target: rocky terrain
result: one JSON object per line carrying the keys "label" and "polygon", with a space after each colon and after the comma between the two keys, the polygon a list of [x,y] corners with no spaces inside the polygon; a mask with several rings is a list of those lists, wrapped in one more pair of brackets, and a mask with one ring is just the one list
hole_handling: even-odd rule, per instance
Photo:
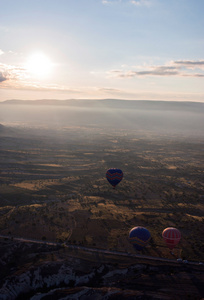
{"label": "rocky terrain", "polygon": [[202,299],[204,296],[203,284],[204,280],[204,265],[193,265],[180,263],[173,259],[171,263],[161,262],[147,262],[144,258],[138,259],[130,257],[125,258],[120,256],[102,255],[99,253],[88,256],[84,255],[78,251],[72,252],[62,247],[53,247],[46,245],[23,244],[11,241],[3,241],[1,244],[1,258],[0,262],[1,268],[0,300],[29,299],[35,300],[44,299]]}

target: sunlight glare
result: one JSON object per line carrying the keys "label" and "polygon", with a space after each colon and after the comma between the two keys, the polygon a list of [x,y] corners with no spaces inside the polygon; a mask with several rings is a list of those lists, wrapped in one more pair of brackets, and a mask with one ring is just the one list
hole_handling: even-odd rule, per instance
{"label": "sunlight glare", "polygon": [[27,61],[26,68],[30,74],[36,77],[42,78],[46,78],[50,73],[52,69],[52,64],[50,60],[45,54],[41,53],[35,53],[29,57]]}

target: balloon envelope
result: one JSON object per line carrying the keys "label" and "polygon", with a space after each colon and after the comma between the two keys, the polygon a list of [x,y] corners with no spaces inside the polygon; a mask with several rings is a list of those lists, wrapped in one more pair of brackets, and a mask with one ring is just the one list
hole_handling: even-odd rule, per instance
{"label": "balloon envelope", "polygon": [[151,234],[150,233],[146,228],[138,226],[139,227],[136,227],[132,228],[129,234],[129,240],[133,245],[136,250],[142,250],[148,243],[151,238]]}
{"label": "balloon envelope", "polygon": [[121,181],[123,177],[123,173],[122,170],[114,168],[110,168],[112,169],[107,170],[106,175],[106,177],[109,183],[114,187]]}
{"label": "balloon envelope", "polygon": [[165,229],[164,229],[162,233],[162,236],[164,241],[169,249],[172,250],[179,242],[181,238],[181,234],[179,230],[173,227],[169,227]]}

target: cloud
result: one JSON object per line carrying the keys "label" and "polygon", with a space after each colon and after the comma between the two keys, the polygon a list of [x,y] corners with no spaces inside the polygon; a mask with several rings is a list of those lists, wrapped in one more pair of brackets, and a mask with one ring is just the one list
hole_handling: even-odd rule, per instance
{"label": "cloud", "polygon": [[[204,77],[203,68],[204,70],[204,60],[194,61],[186,60],[182,60],[180,61],[176,61],[170,62],[164,65],[156,66],[137,66],[128,70],[121,69],[119,70],[112,70],[108,72],[109,77],[130,78],[136,77],[155,76],[161,76],[165,77],[169,76],[190,77]],[[193,68],[194,69],[198,70],[198,72],[192,72]]]}
{"label": "cloud", "polygon": [[102,0],[102,4],[107,5],[115,4],[120,3],[123,1],[121,0]]}
{"label": "cloud", "polygon": [[0,55],[4,54],[3,50],[0,49]]}
{"label": "cloud", "polygon": [[113,74],[115,76],[113,77],[129,78],[143,76],[172,76],[179,75],[179,73],[176,69],[172,69],[161,67],[152,67],[148,70],[138,71],[131,70],[125,71],[118,70],[110,71],[109,74]]}
{"label": "cloud", "polygon": [[176,65],[180,66],[184,66],[188,68],[204,68],[204,60],[192,61],[194,60],[180,60],[172,62]]}
{"label": "cloud", "polygon": [[147,0],[131,0],[130,3],[134,5],[139,7],[144,6],[149,6],[147,7],[151,6],[151,2]]}
{"label": "cloud", "polygon": [[103,87],[104,88],[100,88],[96,89],[100,92],[105,93],[116,93],[117,94],[123,92],[121,90],[113,88],[109,88]]}
{"label": "cloud", "polygon": [[102,4],[105,4],[103,5],[108,4],[109,4],[109,1],[105,0],[102,0]]}
{"label": "cloud", "polygon": [[186,74],[184,73],[180,75],[183,77],[204,77],[204,74],[195,73],[191,74]]}
{"label": "cloud", "polygon": [[1,88],[8,89],[14,89],[42,91],[54,91],[63,92],[80,93],[80,91],[79,90],[55,84],[41,84],[41,83],[29,80],[29,76],[27,74],[27,70],[24,68],[18,67],[11,65],[1,64],[0,62],[0,80]]}
{"label": "cloud", "polygon": [[6,81],[7,80],[14,80],[12,81],[22,80],[26,78],[27,77],[26,72],[27,71],[23,68],[11,65],[4,64],[0,63],[0,71],[3,75]]}
{"label": "cloud", "polygon": [[65,92],[76,93],[80,93],[80,91],[79,89],[75,89],[67,87],[54,84],[49,84],[43,85],[36,82],[26,82],[23,87],[20,88],[27,90],[50,91]]}
{"label": "cloud", "polygon": [[149,0],[129,0],[131,1],[123,0],[102,0],[102,4],[107,5],[122,3],[128,4],[129,3],[135,6],[139,7],[143,6],[147,6],[147,7],[151,6],[151,1]]}
{"label": "cloud", "polygon": [[7,80],[7,79],[3,73],[1,71],[0,73],[0,83]]}

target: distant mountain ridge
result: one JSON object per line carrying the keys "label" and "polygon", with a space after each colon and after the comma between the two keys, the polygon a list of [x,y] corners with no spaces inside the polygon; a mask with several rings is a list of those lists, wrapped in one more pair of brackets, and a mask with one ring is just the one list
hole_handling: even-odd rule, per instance
{"label": "distant mountain ridge", "polygon": [[18,100],[12,99],[14,100],[7,100],[0,103],[0,105],[33,105],[37,106],[41,105],[56,106],[63,106],[86,107],[95,107],[99,108],[101,107],[124,109],[131,109],[154,110],[168,110],[197,111],[201,112],[204,108],[204,103],[200,102],[196,102],[168,101],[146,100],[131,100],[109,99],[96,100],[80,99],[59,100],[53,99],[31,100]]}

